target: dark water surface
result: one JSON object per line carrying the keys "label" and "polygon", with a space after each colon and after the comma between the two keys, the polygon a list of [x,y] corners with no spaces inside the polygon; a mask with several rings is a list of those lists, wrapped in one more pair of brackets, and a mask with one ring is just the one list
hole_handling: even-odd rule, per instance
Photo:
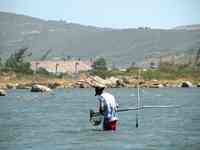
{"label": "dark water surface", "polygon": [[[147,109],[140,111],[139,120],[140,118],[139,128],[135,128],[135,111],[123,112],[119,113],[119,124],[118,129],[115,133],[102,131],[94,128],[89,124],[88,117],[89,108],[96,108],[96,102],[97,102],[93,89],[60,89],[56,90],[51,94],[31,93],[26,90],[13,90],[8,92],[8,96],[4,97],[0,97],[0,150],[69,150],[73,149],[82,150],[122,150],[126,149],[133,150],[188,150],[200,150],[200,89],[175,89],[146,89],[142,90],[142,99],[144,105],[182,105],[182,107],[178,108]],[[114,94],[121,108],[135,106],[137,91],[136,89],[125,89],[109,89],[110,92]]]}

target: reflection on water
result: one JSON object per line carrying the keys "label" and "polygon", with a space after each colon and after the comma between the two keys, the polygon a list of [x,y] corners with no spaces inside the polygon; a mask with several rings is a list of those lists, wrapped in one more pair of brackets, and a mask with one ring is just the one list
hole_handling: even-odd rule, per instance
{"label": "reflection on water", "polygon": [[[117,150],[126,149],[151,149],[168,150],[185,149],[198,150],[200,146],[200,93],[199,89],[146,89],[142,90],[142,101],[144,105],[183,105],[179,108],[159,109],[151,109],[141,110],[139,116],[139,128],[135,128],[135,112],[133,111],[119,113],[119,119],[118,130],[115,132],[102,131],[101,127],[95,128],[89,124],[89,109],[94,108],[95,110],[97,100],[92,89],[58,89],[51,94],[31,93],[25,90],[17,90],[9,91],[7,97],[0,97],[0,149],[5,150],[25,150],[29,149],[34,150],[55,150],[78,149],[113,149]],[[115,96],[121,108],[131,107],[136,105],[137,89],[109,89]]]}

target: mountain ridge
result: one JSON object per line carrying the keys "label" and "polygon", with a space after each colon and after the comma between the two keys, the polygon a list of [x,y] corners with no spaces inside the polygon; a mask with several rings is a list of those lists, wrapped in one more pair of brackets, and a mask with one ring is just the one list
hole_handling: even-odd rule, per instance
{"label": "mountain ridge", "polygon": [[179,30],[200,30],[200,24],[194,24],[190,25],[186,25],[178,26],[172,29]]}
{"label": "mountain ridge", "polygon": [[145,27],[143,28],[132,28],[120,29],[104,28],[89,26],[73,23],[69,23],[65,21],[45,20],[27,16],[4,12],[0,12],[0,55],[3,57],[7,57],[16,50],[23,47],[28,47],[30,52],[33,54],[31,60],[39,60],[43,54],[52,48],[52,53],[48,56],[48,59],[53,59],[58,56],[61,59],[71,56],[76,58],[87,59],[99,57],[105,57],[108,61],[110,63],[122,66],[130,65],[133,62],[138,62],[145,59],[148,55],[159,55],[170,52],[179,52],[200,47],[200,30],[187,30],[171,29],[153,29]]}

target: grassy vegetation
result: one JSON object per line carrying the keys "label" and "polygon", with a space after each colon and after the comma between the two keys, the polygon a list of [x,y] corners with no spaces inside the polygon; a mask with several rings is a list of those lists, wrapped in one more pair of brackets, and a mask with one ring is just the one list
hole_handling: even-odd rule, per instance
{"label": "grassy vegetation", "polygon": [[107,78],[113,76],[115,77],[120,76],[130,76],[137,77],[139,69],[144,70],[142,71],[141,72],[141,78],[145,79],[146,80],[150,80],[154,79],[161,80],[169,80],[186,79],[196,81],[200,81],[200,68],[199,66],[181,65],[168,65],[166,64],[156,69],[145,69],[145,70],[140,68],[132,67],[125,70],[127,71],[121,71],[116,69],[114,70],[103,70],[95,69],[90,72],[103,78]]}
{"label": "grassy vegetation", "polygon": [[106,78],[108,78],[112,76],[114,77],[125,76],[133,77],[137,78],[138,76],[138,71],[139,69],[142,70],[141,73],[141,78],[143,78],[145,80],[150,80],[154,79],[159,80],[176,80],[181,79],[193,81],[195,83],[200,82],[200,65],[194,65],[188,64],[180,65],[175,64],[165,63],[160,64],[158,68],[154,69],[145,69],[132,66],[128,68],[124,71],[121,71],[117,69],[108,70],[104,59],[98,59],[95,63],[97,67],[93,67],[93,68],[89,73],[92,75],[96,75],[101,77],[105,79]]}
{"label": "grassy vegetation", "polygon": [[[150,80],[154,79],[159,80],[171,80],[186,79],[191,80],[195,82],[200,82],[200,65],[193,65],[189,64],[185,65],[175,65],[167,63],[162,63],[158,68],[154,69],[146,69],[146,70],[132,66],[123,71],[116,69],[108,69],[106,64],[106,60],[104,58],[100,58],[95,61],[95,62],[93,66],[92,65],[93,69],[89,71],[90,76],[91,75],[96,75],[101,77],[105,79],[111,77],[111,76],[116,77],[129,76],[137,78],[139,69],[144,71],[141,71],[141,77],[145,80]],[[28,80],[33,80],[38,78],[51,79],[72,79],[71,75],[65,74],[61,74],[57,75],[50,73],[46,70],[43,68],[39,68],[35,73],[30,67],[30,63],[23,60],[26,55],[26,53],[25,53],[27,49],[20,49],[20,50],[10,56],[5,63],[2,63],[1,58],[0,61],[0,75],[3,76],[15,76],[16,79],[21,80],[25,79]]]}
{"label": "grassy vegetation", "polygon": [[64,74],[57,74],[49,73],[46,69],[42,68],[38,68],[37,71],[33,71],[30,64],[27,60],[27,56],[28,57],[32,54],[30,54],[27,52],[28,48],[21,48],[14,53],[10,55],[10,56],[4,63],[0,57],[0,73],[1,77],[8,77],[13,79],[14,80],[31,80],[42,79],[46,80],[51,79],[71,79],[71,76],[66,73]]}

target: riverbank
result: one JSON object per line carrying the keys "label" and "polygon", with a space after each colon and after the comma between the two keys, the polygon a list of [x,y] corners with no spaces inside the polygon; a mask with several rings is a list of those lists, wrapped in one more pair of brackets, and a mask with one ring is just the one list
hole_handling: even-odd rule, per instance
{"label": "riverbank", "polygon": [[[85,74],[79,76],[79,77],[74,78],[56,77],[43,76],[35,75],[24,75],[12,73],[5,73],[0,75],[0,89],[31,89],[32,86],[36,84],[43,85],[48,87],[52,89],[57,88],[88,88],[92,87],[86,82]],[[140,79],[140,81],[137,80],[137,78],[130,76],[108,77],[110,78],[103,79],[97,76],[94,77],[100,82],[102,82],[109,88],[120,88],[125,87],[132,88],[136,88],[138,84],[143,88],[161,88],[168,87],[166,88],[181,87],[200,87],[200,81],[191,80],[186,78],[182,78],[174,80],[164,80],[166,79],[158,80],[155,79],[149,80]]]}
{"label": "riverbank", "polygon": [[2,73],[0,77],[0,89],[31,89],[32,86],[36,84],[42,85],[52,88],[50,89],[59,88],[68,88],[72,87],[73,84],[75,84],[75,80],[68,78],[70,79],[61,78],[54,76],[36,75],[27,75],[12,73]]}

